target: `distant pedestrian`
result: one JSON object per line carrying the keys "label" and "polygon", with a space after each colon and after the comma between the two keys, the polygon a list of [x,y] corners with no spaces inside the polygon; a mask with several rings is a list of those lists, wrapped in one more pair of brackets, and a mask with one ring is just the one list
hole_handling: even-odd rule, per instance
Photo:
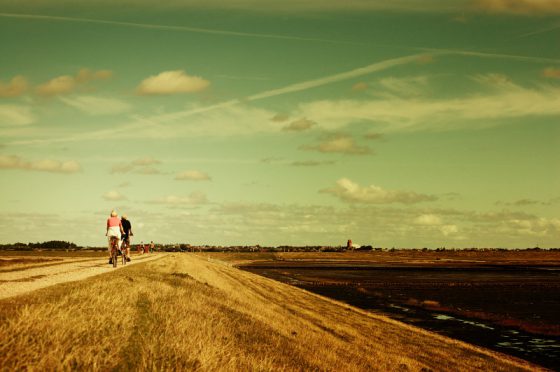
{"label": "distant pedestrian", "polygon": [[150,252],[153,253],[154,253],[155,249],[155,245],[153,241],[151,241],[150,246]]}

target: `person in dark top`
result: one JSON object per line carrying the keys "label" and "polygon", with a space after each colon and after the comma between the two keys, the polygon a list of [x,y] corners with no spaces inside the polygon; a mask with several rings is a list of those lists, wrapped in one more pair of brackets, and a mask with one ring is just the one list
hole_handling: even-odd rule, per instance
{"label": "person in dark top", "polygon": [[133,235],[131,223],[128,219],[126,214],[121,215],[121,221],[122,227],[124,231],[122,238],[123,243],[122,246],[125,251],[126,257],[127,261],[130,261],[130,239]]}

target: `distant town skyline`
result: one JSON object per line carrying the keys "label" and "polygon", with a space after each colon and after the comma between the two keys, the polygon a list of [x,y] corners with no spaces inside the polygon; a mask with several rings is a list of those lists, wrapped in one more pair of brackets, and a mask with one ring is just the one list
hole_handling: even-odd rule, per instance
{"label": "distant town skyline", "polygon": [[344,245],[346,241],[381,247],[558,247],[560,243],[560,22],[560,3],[555,1],[493,0],[306,1],[250,0],[170,1],[162,5],[147,1],[0,0],[0,206],[0,243],[64,240],[91,246],[104,245],[104,222],[113,208],[132,220],[135,241],[205,245]]}

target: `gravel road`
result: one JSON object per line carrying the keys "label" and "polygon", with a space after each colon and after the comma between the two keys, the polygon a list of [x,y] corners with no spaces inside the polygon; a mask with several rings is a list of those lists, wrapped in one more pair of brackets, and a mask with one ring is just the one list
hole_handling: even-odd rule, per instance
{"label": "gravel road", "polygon": [[[66,259],[62,262],[38,267],[33,267],[5,272],[0,272],[0,300],[61,283],[82,280],[97,275],[110,272],[116,269],[107,263],[107,258],[102,258],[86,258]],[[162,256],[161,254],[154,254],[152,255],[141,255],[133,257],[131,262],[124,266],[119,263],[117,270],[127,266],[156,259]]]}

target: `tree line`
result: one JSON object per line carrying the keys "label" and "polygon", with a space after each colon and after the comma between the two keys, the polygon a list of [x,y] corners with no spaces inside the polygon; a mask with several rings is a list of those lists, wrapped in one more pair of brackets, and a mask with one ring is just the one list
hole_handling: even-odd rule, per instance
{"label": "tree line", "polygon": [[81,248],[72,242],[53,240],[51,241],[31,243],[33,242],[26,243],[22,243],[4,244],[0,245],[0,250],[33,250],[38,249],[59,250],[76,249]]}

